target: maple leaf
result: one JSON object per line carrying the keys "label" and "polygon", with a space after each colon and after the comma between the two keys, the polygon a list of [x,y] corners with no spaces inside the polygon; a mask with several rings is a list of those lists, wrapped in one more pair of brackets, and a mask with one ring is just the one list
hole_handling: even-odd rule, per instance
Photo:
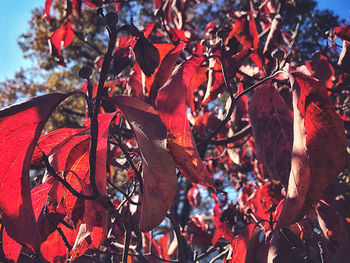
{"label": "maple leaf", "polygon": [[291,112],[281,96],[271,84],[266,84],[257,89],[253,94],[249,108],[249,115],[251,122],[257,157],[268,169],[270,176],[274,179],[282,182],[284,186],[288,186],[288,181],[291,163],[290,165],[293,140],[293,112]]}
{"label": "maple leaf", "polygon": [[118,106],[130,124],[135,133],[137,142],[141,152],[142,162],[143,187],[141,199],[141,208],[140,229],[145,232],[150,230],[159,225],[165,217],[167,211],[173,203],[177,188],[177,178],[175,172],[175,165],[173,159],[168,153],[166,147],[166,141],[167,135],[165,127],[155,110],[149,105],[135,98],[122,96],[116,96],[109,99]]}
{"label": "maple leaf", "polygon": [[194,57],[176,67],[168,81],[163,86],[159,91],[156,103],[158,112],[169,133],[168,142],[170,153],[173,157],[179,169],[186,178],[192,182],[210,186],[212,186],[212,179],[200,158],[193,139],[189,122],[187,118],[186,109],[186,101],[189,84],[203,59]]}
{"label": "maple leaf", "polygon": [[40,245],[40,235],[36,223],[30,193],[29,170],[31,158],[38,139],[47,120],[52,112],[62,101],[77,92],[66,93],[68,94],[55,93],[38,97],[23,103],[6,108],[0,111],[0,144],[2,148],[7,150],[7,154],[1,155],[0,160],[1,164],[0,169],[1,178],[0,189],[1,193],[0,200],[0,208],[2,213],[4,225],[9,236],[18,243],[23,244],[33,250],[39,251]]}

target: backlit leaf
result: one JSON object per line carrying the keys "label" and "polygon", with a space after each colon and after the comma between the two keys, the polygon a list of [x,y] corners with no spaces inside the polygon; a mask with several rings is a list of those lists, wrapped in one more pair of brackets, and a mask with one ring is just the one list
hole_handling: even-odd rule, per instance
{"label": "backlit leaf", "polygon": [[111,101],[117,105],[130,124],[135,133],[137,142],[141,152],[143,173],[143,191],[141,199],[142,204],[141,209],[140,227],[142,231],[148,231],[159,225],[165,217],[167,211],[172,204],[177,190],[177,178],[175,172],[175,165],[173,159],[168,153],[166,147],[166,141],[167,135],[165,127],[155,110],[149,105],[135,98],[119,96],[110,98]]}
{"label": "backlit leaf", "polygon": [[202,61],[202,58],[196,58],[194,57],[176,67],[169,79],[158,92],[158,97],[156,102],[158,112],[169,133],[168,138],[168,142],[170,153],[173,157],[176,163],[178,168],[187,179],[194,183],[199,183],[205,185],[212,185],[212,179],[205,166],[200,158],[193,139],[191,132],[190,124],[187,118],[186,109],[186,101],[188,89],[191,80],[196,72]]}
{"label": "backlit leaf", "polygon": [[2,213],[4,225],[9,236],[18,243],[23,244],[34,250],[38,250],[40,246],[40,238],[34,215],[30,193],[29,172],[30,161],[37,141],[48,118],[57,105],[74,93],[60,94],[62,93],[54,93],[35,98],[29,101],[6,108],[0,111],[0,145],[2,149],[6,150],[6,154],[0,155],[0,160],[1,164],[0,169],[0,193],[0,208]]}
{"label": "backlit leaf", "polygon": [[46,0],[45,3],[45,15],[49,23],[50,23],[51,20],[50,15],[50,10],[53,0]]}

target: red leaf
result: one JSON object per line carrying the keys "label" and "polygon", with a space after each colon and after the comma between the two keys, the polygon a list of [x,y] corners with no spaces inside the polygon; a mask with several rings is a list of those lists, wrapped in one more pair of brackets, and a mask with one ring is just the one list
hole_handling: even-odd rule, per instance
{"label": "red leaf", "polygon": [[[146,88],[149,88],[149,97],[151,105],[155,105],[155,102],[159,89],[163,86],[170,76],[179,56],[185,47],[185,43],[181,43],[175,47],[168,44],[162,44],[154,45],[158,48],[160,55],[160,64],[151,77],[146,79]],[[165,50],[167,52],[164,52],[164,48]]]}
{"label": "red leaf", "polygon": [[346,229],[344,223],[338,213],[336,208],[322,200],[321,200],[317,206],[317,218],[321,229],[326,240],[327,251],[326,252],[329,262],[332,262],[333,257],[339,248],[349,240],[349,237]]}
{"label": "red leaf", "polygon": [[210,186],[212,185],[212,179],[200,158],[193,139],[189,122],[187,119],[186,108],[186,100],[189,84],[203,59],[201,58],[193,58],[180,64],[173,72],[169,79],[158,92],[157,105],[158,113],[170,134],[168,137],[168,142],[170,153],[173,157],[179,169],[186,178],[192,182]]}
{"label": "red leaf", "polygon": [[[65,244],[60,235],[58,231],[53,231],[49,236],[41,245],[41,253],[44,258],[49,262],[62,263],[67,262],[68,254],[67,246]],[[68,243],[72,246],[76,237],[77,233],[76,230],[68,228],[64,225],[59,223],[58,227],[62,230],[64,234],[67,239]]]}
{"label": "red leaf", "polygon": [[37,146],[34,151],[34,153],[32,159],[32,163],[35,163],[40,162],[42,154],[41,152],[43,152],[48,156],[52,155],[53,148],[63,142],[70,137],[86,130],[85,128],[74,129],[72,128],[63,128],[51,132],[47,134],[40,137],[38,141]]}
{"label": "red leaf", "polygon": [[200,246],[205,249],[206,248],[210,246],[211,244],[212,235],[209,233],[208,229],[205,224],[203,216],[199,214],[200,215],[193,216],[187,223],[185,227],[185,234],[184,236],[189,243],[192,244]]}
{"label": "red leaf", "polygon": [[[207,71],[208,71],[206,67],[199,67],[199,68],[196,73],[191,80],[188,88],[187,101],[188,105],[193,113],[195,110],[194,91],[198,91],[201,85],[207,82]],[[199,98],[197,102],[196,100],[196,103],[200,103]]]}
{"label": "red leaf", "polygon": [[244,50],[254,49],[254,53],[251,56],[252,60],[256,63],[259,68],[261,68],[263,64],[263,62],[260,56],[257,52],[258,52],[260,48],[259,45],[259,39],[254,18],[253,11],[250,11],[247,16],[242,16],[242,17],[236,20],[232,31],[230,33],[228,37],[228,38],[232,38],[234,35],[237,39],[242,45]]}
{"label": "red leaf", "polygon": [[115,51],[113,57],[113,72],[116,77],[120,72],[122,72],[130,63],[131,65],[131,61],[129,57],[130,49],[131,48],[128,47],[124,48],[120,48]]}
{"label": "red leaf", "polygon": [[[48,201],[49,197],[48,196],[53,186],[56,188],[60,186],[58,182],[52,177],[39,186],[32,189],[31,192],[32,204],[34,212],[35,220],[37,221],[41,213],[43,208]],[[4,228],[3,239],[3,247],[4,253],[7,259],[17,262],[20,253],[22,248],[22,245],[18,243],[9,237],[5,229]],[[45,229],[40,228],[40,223],[37,222],[40,232],[41,240],[45,240],[47,238]],[[57,201],[57,198],[53,199]]]}
{"label": "red leaf", "polygon": [[[293,96],[294,122],[294,138],[292,154],[292,161],[287,194],[276,228],[280,229],[300,220],[321,197],[325,188],[336,179],[338,175],[346,166],[349,162],[349,157],[346,151],[344,128],[342,120],[338,117],[328,97],[326,89],[317,80],[297,72],[293,74],[297,83],[294,87]],[[269,254],[269,258],[274,258],[279,238],[277,234],[273,239]]]}
{"label": "red leaf", "polygon": [[193,186],[195,187],[190,188],[187,193],[187,198],[189,202],[192,207],[198,207],[200,205],[201,201],[201,195],[199,190],[197,186]]}
{"label": "red leaf", "polygon": [[72,0],[72,4],[74,9],[79,16],[81,15],[81,10],[82,0]]}
{"label": "red leaf", "polygon": [[298,100],[297,107],[304,121],[306,132],[306,140],[305,144],[310,164],[310,187],[304,207],[308,208],[315,204],[320,198],[326,186],[334,181],[338,175],[346,166],[349,162],[349,156],[346,150],[346,146],[344,128],[343,122],[336,113],[328,97],[326,89],[317,80],[297,72],[293,74],[300,89],[300,94]]}
{"label": "red leaf", "polygon": [[45,15],[49,23],[50,23],[51,20],[50,15],[50,10],[52,3],[53,0],[46,0],[45,5]]}
{"label": "red leaf", "polygon": [[251,223],[244,228],[231,242],[232,252],[233,252],[230,259],[227,258],[225,262],[230,263],[241,263],[266,262],[267,247],[264,243],[260,243],[258,239],[260,231],[256,230],[255,223]]}
{"label": "red leaf", "polygon": [[29,169],[31,159],[36,143],[47,120],[51,113],[59,103],[74,93],[63,94],[59,93],[55,93],[35,98],[29,101],[6,108],[0,111],[0,146],[8,152],[0,157],[1,164],[0,169],[1,178],[0,189],[1,194],[0,199],[0,208],[2,212],[4,225],[9,236],[17,242],[35,250],[39,250],[40,244],[39,232],[35,224],[34,213],[30,194]]}
{"label": "red leaf", "polygon": [[61,26],[61,27],[56,30],[53,34],[50,39],[52,43],[57,49],[59,51],[59,55],[61,55],[61,47],[66,47],[72,42],[74,35],[72,24],[68,21],[65,21]]}
{"label": "red leaf", "polygon": [[281,186],[276,185],[272,183],[265,183],[264,185],[254,191],[248,198],[244,204],[245,210],[247,207],[251,208],[253,214],[259,219],[269,220],[270,216],[269,210],[275,206],[277,206],[283,197],[281,194]]}
{"label": "red leaf", "polygon": [[215,206],[213,210],[213,218],[215,225],[216,229],[215,230],[214,236],[211,241],[213,245],[221,238],[224,238],[230,241],[234,238],[234,235],[232,231],[227,225],[226,223],[221,221],[221,218],[223,211],[221,207],[222,204],[219,201]]}
{"label": "red leaf", "polygon": [[62,55],[62,47],[66,47],[72,42],[74,35],[72,24],[67,20],[61,26],[61,27],[56,30],[50,38],[49,42],[50,44],[51,52],[49,53],[55,57],[58,62],[62,63],[63,60]]}
{"label": "red leaf", "polygon": [[116,2],[114,6],[115,11],[118,12],[120,11],[121,3],[120,2]]}
{"label": "red leaf", "polygon": [[128,83],[128,90],[129,88],[128,94],[132,95],[134,97],[144,100],[144,91],[142,83],[143,82],[142,79],[143,74],[140,67],[137,63],[135,63],[130,74],[130,79]]}
{"label": "red leaf", "polygon": [[89,7],[94,8],[101,7],[103,5],[103,1],[101,0],[83,0]]}
{"label": "red leaf", "polygon": [[332,31],[333,31],[333,33],[343,40],[350,41],[350,25],[346,25],[342,27],[334,27]]}
{"label": "red leaf", "polygon": [[282,181],[283,185],[287,187],[291,163],[290,165],[293,137],[293,114],[285,103],[283,99],[273,86],[267,84],[257,89],[253,94],[249,108],[249,112],[256,149],[258,159],[267,167],[270,175],[274,180]]}
{"label": "red leaf", "polygon": [[332,66],[324,55],[322,55],[320,51],[318,51],[313,54],[311,61],[306,61],[306,65],[309,71],[312,73],[313,77],[317,78],[320,82],[324,86],[329,89],[333,87],[333,83],[332,82],[334,75],[334,71]]}
{"label": "red leaf", "polygon": [[154,257],[148,255],[150,255],[151,254],[156,256],[156,257],[160,257],[161,255],[161,250],[160,248],[153,237],[148,233],[143,233],[142,236],[143,251],[145,252],[145,257],[147,261],[147,262],[154,263],[158,262],[158,260]]}
{"label": "red leaf", "polygon": [[168,251],[169,243],[169,233],[168,231],[165,235],[158,240],[158,243],[160,247],[162,258],[163,258],[167,260],[171,259],[170,258]]}
{"label": "red leaf", "polygon": [[137,62],[145,75],[149,77],[153,74],[155,70],[159,65],[160,60],[160,56],[157,48],[141,33],[141,34],[133,48]]}
{"label": "red leaf", "polygon": [[150,230],[159,225],[165,217],[167,211],[170,207],[176,194],[177,186],[177,178],[175,174],[175,165],[173,160],[167,152],[166,145],[166,141],[167,135],[165,127],[155,110],[149,105],[135,98],[119,96],[110,98],[112,102],[118,106],[132,127],[135,133],[137,142],[141,152],[143,168],[143,190],[141,202],[142,204],[141,208],[140,229],[145,232]]}
{"label": "red leaf", "polygon": [[13,240],[7,233],[6,228],[3,229],[2,242],[2,248],[5,256],[7,260],[15,262],[17,262],[22,248],[22,245]]}
{"label": "red leaf", "polygon": [[215,129],[221,122],[215,115],[214,113],[209,112],[205,112],[205,113],[200,115],[195,119],[195,123],[193,128],[201,137],[205,137],[207,133],[207,129],[211,130],[211,131],[215,130]]}
{"label": "red leaf", "polygon": [[162,0],[156,0],[154,1],[155,5],[155,9],[160,9],[162,6]]}

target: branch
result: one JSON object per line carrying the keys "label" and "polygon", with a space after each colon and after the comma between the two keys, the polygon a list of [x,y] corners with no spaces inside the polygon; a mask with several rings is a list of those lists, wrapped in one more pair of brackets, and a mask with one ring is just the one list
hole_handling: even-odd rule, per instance
{"label": "branch", "polygon": [[116,136],[117,135],[112,134],[112,136],[115,141],[115,143],[112,142],[112,144],[114,144],[118,146],[121,150],[125,156],[125,157],[127,160],[127,161],[135,173],[138,180],[140,184],[141,193],[143,190],[143,183],[141,174],[134,164],[130,155],[129,154],[129,153],[123,144]]}
{"label": "branch", "polygon": [[112,54],[116,44],[116,40],[118,32],[115,27],[111,27],[109,31],[110,33],[110,38],[106,54],[105,54],[102,66],[101,73],[98,85],[97,93],[95,98],[95,102],[92,119],[90,119],[91,135],[90,153],[89,157],[90,173],[90,180],[93,192],[96,196],[100,193],[97,187],[95,178],[96,172],[96,153],[97,149],[98,129],[98,117],[101,105],[102,97],[102,93],[104,86],[105,81],[106,81],[110,65],[113,58]]}
{"label": "branch", "polygon": [[97,46],[93,44],[89,41],[85,40],[84,36],[83,36],[77,31],[73,29],[74,35],[78,37],[77,38],[89,46],[96,52],[100,55],[103,55],[103,53]]}
{"label": "branch", "polygon": [[210,139],[208,143],[214,145],[225,145],[229,143],[231,143],[241,139],[250,134],[251,134],[252,128],[251,130],[251,125],[248,125],[230,137],[223,139],[216,140]]}
{"label": "branch", "polygon": [[130,204],[137,205],[141,205],[141,203],[138,203],[134,201],[130,198],[128,194],[127,194],[121,189],[115,185],[111,182],[110,178],[107,178],[108,183],[115,189],[121,193],[123,194],[123,195],[127,200]]}

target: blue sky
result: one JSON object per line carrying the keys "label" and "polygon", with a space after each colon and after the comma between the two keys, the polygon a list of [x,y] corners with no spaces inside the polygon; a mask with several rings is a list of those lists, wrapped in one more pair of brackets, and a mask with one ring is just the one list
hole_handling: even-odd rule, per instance
{"label": "blue sky", "polygon": [[[21,68],[28,68],[32,62],[23,58],[22,53],[18,46],[16,41],[20,34],[26,32],[29,26],[28,22],[31,17],[31,10],[36,7],[43,7],[46,0],[2,0],[0,11],[0,82],[12,78],[15,72]],[[327,8],[332,10],[342,18],[347,19],[347,23],[350,23],[350,0],[318,0],[319,9],[323,9]]]}
{"label": "blue sky", "polygon": [[20,34],[26,32],[29,26],[28,22],[31,17],[31,10],[36,7],[44,6],[45,0],[1,0],[0,17],[0,82],[5,80],[6,78],[10,79],[21,67],[26,68],[31,65],[31,61],[23,59],[22,52],[18,46],[16,41]]}

